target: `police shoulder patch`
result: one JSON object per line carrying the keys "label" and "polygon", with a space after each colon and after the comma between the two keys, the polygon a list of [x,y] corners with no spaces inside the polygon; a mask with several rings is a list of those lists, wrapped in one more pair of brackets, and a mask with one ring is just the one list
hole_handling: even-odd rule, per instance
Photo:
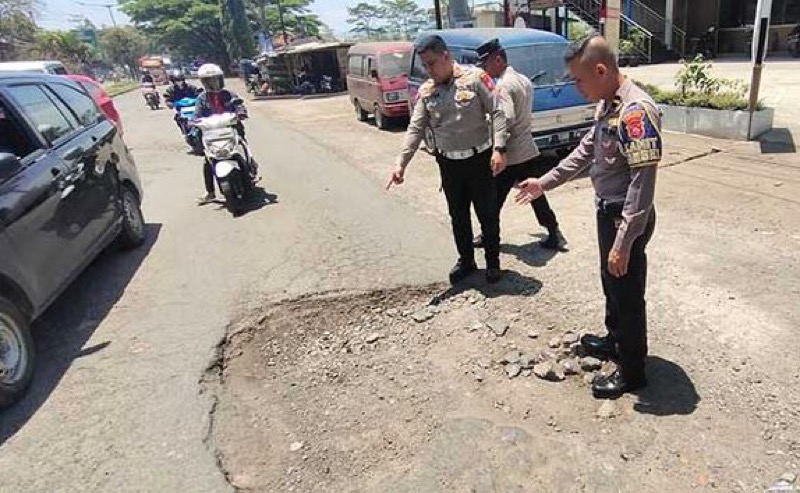
{"label": "police shoulder patch", "polygon": [[432,95],[435,84],[433,79],[429,79],[421,85],[418,91],[417,98],[423,98],[429,97]]}
{"label": "police shoulder patch", "polygon": [[661,159],[662,143],[660,131],[660,120],[655,114],[655,110],[647,102],[635,101],[625,105],[620,113],[618,128],[620,144],[630,167],[635,167],[655,164]]}

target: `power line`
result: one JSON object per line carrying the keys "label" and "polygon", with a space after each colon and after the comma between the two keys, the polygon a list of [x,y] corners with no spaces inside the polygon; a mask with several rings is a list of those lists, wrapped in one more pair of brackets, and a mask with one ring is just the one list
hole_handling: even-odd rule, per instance
{"label": "power line", "polygon": [[117,7],[115,3],[109,4],[97,4],[84,2],[76,0],[75,4],[76,3],[83,6],[94,7],[105,8],[108,10],[113,26],[117,28],[117,24],[114,17],[113,12],[113,7]]}

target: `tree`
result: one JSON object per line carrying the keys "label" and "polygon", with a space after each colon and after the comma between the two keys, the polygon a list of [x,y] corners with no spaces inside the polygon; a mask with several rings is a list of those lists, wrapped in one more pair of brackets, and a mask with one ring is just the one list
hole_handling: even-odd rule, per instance
{"label": "tree", "polygon": [[[289,33],[302,34],[306,36],[319,36],[323,24],[317,15],[310,12],[309,6],[314,0],[247,0],[248,12],[253,23],[253,30],[273,34],[282,34],[284,28]],[[281,23],[281,12],[283,19],[283,27]],[[277,7],[280,3],[280,11]]]}
{"label": "tree", "polygon": [[82,42],[76,33],[69,31],[42,31],[37,34],[35,48],[41,58],[46,59],[60,60],[64,64],[73,71],[79,71],[81,66],[92,58],[92,48],[87,44]]}
{"label": "tree", "polygon": [[30,16],[40,8],[39,0],[0,0],[0,60],[10,60],[27,58],[34,46],[38,28]]}
{"label": "tree", "polygon": [[386,22],[389,32],[396,37],[406,39],[410,39],[417,35],[419,31],[429,27],[430,23],[425,10],[420,8],[414,0],[381,0],[380,7],[384,21]]}
{"label": "tree", "polygon": [[349,17],[346,22],[354,26],[349,31],[361,35],[369,39],[382,34],[387,30],[381,25],[385,16],[383,11],[380,6],[365,2],[360,2],[354,6],[347,9]]}
{"label": "tree", "polygon": [[5,17],[12,14],[19,14],[19,13],[27,15],[37,12],[41,9],[42,4],[42,0],[0,0],[0,17]]}
{"label": "tree", "polygon": [[101,50],[110,63],[124,66],[127,65],[132,71],[136,70],[138,59],[147,53],[148,43],[147,37],[134,27],[127,26],[125,27],[116,27],[104,29],[100,34],[100,39],[99,41]]}
{"label": "tree", "polygon": [[179,54],[187,58],[197,57],[213,61],[225,69],[231,65],[222,25],[219,0],[120,0],[120,8],[146,33],[153,37],[156,43],[171,48]]}
{"label": "tree", "polygon": [[242,58],[249,58],[255,53],[255,49],[253,36],[247,16],[243,0],[221,0],[221,16],[228,54],[232,60],[238,60]]}

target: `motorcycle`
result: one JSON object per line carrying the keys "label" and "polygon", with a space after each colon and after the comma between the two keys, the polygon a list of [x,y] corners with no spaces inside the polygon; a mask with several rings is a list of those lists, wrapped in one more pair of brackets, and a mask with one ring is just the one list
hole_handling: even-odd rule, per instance
{"label": "motorcycle", "polygon": [[248,92],[254,95],[259,95],[261,88],[260,80],[259,76],[255,74],[252,74],[247,77],[246,87]]}
{"label": "motorcycle", "polygon": [[794,58],[800,58],[800,23],[794,27],[787,37],[787,43],[789,50],[790,55]]}
{"label": "motorcycle", "polygon": [[333,78],[327,75],[323,75],[320,81],[320,92],[325,93],[334,93]]}
{"label": "motorcycle", "polygon": [[159,109],[160,105],[160,96],[156,88],[154,83],[149,82],[145,82],[141,86],[144,98],[147,104],[151,110],[155,110]]}
{"label": "motorcycle", "polygon": [[193,123],[197,98],[186,97],[174,102],[173,106],[176,112],[175,119],[187,143],[191,148],[194,154],[203,155],[203,144]]}
{"label": "motorcycle", "polygon": [[235,217],[243,213],[254,190],[258,171],[247,142],[240,134],[237,128],[240,124],[240,120],[245,117],[241,112],[233,113],[229,112],[214,115],[198,120],[195,125],[202,131],[202,142],[204,150],[205,158],[210,164],[220,189],[225,199],[226,207]]}

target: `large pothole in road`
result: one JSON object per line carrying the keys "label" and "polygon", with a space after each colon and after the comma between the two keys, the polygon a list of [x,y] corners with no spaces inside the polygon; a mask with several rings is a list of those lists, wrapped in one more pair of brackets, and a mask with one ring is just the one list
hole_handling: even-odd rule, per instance
{"label": "large pothole in road", "polygon": [[[637,399],[631,396],[603,406],[589,397],[586,381],[598,362],[582,359],[576,341],[575,323],[586,324],[586,310],[578,306],[550,309],[548,300],[536,295],[540,285],[533,281],[505,285],[506,292],[447,292],[442,285],[347,294],[321,294],[280,302],[248,315],[232,325],[217,364],[205,377],[204,390],[216,396],[211,439],[227,478],[239,491],[292,491],[479,491],[683,491],[689,488],[704,457],[691,441],[706,425],[704,419],[658,422],[653,413],[636,412]],[[719,462],[737,463],[735,423],[722,420],[716,426],[732,428],[715,439],[712,454]]]}

